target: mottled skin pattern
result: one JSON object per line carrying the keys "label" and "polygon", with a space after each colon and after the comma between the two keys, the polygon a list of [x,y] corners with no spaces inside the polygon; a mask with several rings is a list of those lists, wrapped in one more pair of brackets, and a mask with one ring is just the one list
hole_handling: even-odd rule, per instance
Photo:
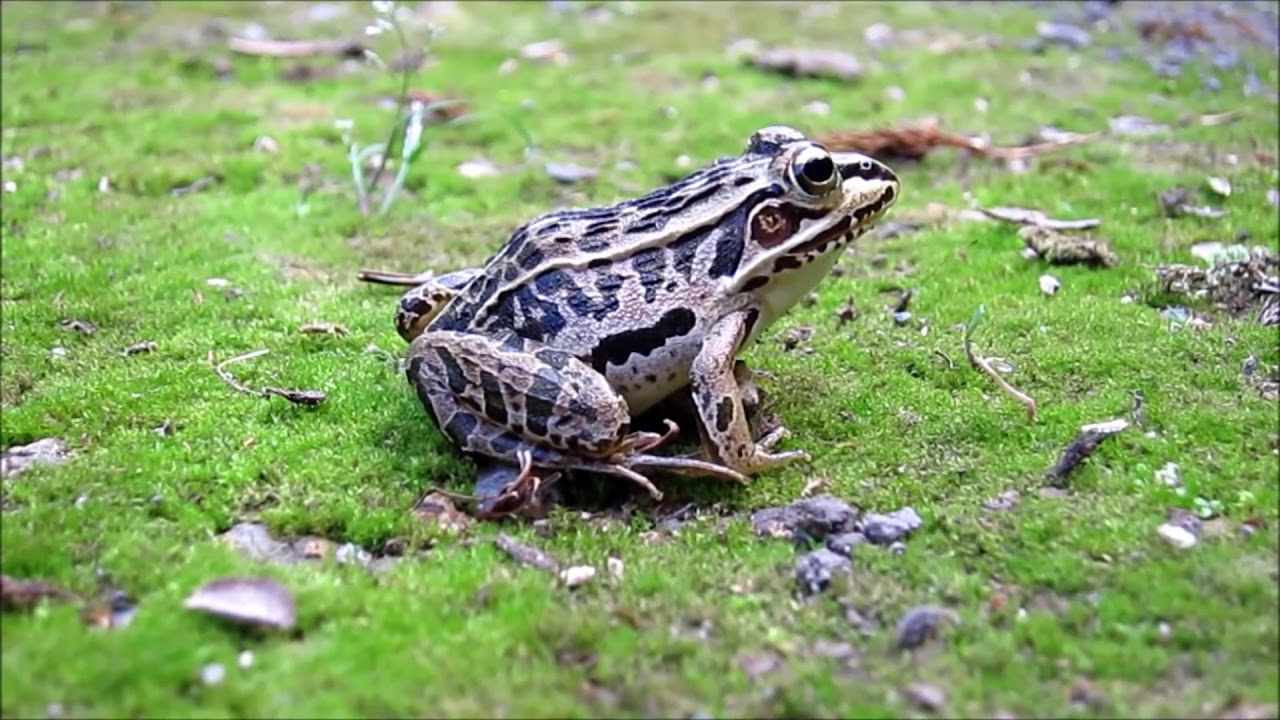
{"label": "mottled skin pattern", "polygon": [[[662,496],[637,469],[662,468],[745,481],[745,477],[806,456],[802,451],[773,452],[780,431],[757,442],[751,437],[744,400],[757,395],[747,367],[736,360],[737,354],[824,278],[846,246],[873,226],[898,199],[898,182],[891,170],[871,158],[853,153],[830,153],[791,128],[775,126],[755,132],[741,156],[721,159],[664,188],[611,206],[583,210],[557,209],[522,225],[483,267],[463,270],[424,282],[404,295],[396,315],[396,328],[410,344],[406,374],[428,413],[460,450],[524,467],[522,478],[535,468],[589,470],[627,477]],[[668,436],[630,432],[631,419],[687,387],[697,411],[706,459],[664,457],[647,453]]]}

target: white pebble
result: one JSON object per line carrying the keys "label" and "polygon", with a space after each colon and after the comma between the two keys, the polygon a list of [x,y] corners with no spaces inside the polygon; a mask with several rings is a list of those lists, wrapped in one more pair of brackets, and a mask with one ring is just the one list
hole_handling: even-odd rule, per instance
{"label": "white pebble", "polygon": [[1060,281],[1054,276],[1048,274],[1044,274],[1039,277],[1039,285],[1042,292],[1048,295],[1055,295],[1061,285]]}
{"label": "white pebble", "polygon": [[607,569],[615,578],[620,579],[623,577],[624,571],[624,562],[619,558],[610,556],[607,560]]}
{"label": "white pebble", "polygon": [[223,665],[215,662],[204,665],[200,671],[200,677],[203,684],[211,686],[220,684],[225,677],[225,669]]}
{"label": "white pebble", "polygon": [[570,567],[564,570],[560,574],[560,579],[567,587],[572,588],[578,587],[594,578],[596,570],[593,566],[584,565]]}
{"label": "white pebble", "polygon": [[1195,545],[1197,541],[1196,536],[1188,530],[1180,526],[1169,523],[1163,523],[1157,528],[1157,532],[1160,537],[1174,546],[1180,549],[1187,549]]}

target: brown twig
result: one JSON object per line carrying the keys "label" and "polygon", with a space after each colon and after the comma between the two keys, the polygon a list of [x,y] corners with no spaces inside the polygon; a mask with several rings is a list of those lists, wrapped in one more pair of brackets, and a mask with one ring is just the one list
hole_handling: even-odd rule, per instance
{"label": "brown twig", "polygon": [[1036,402],[1030,396],[1009,384],[990,363],[990,359],[978,355],[973,349],[971,343],[972,327],[974,323],[973,322],[965,333],[963,341],[963,349],[971,365],[993,379],[1003,392],[1020,402],[1026,409],[1029,422],[1034,422],[1036,411]]}
{"label": "brown twig", "polygon": [[362,43],[350,40],[307,40],[299,41],[277,40],[257,40],[235,36],[228,38],[228,47],[231,51],[254,56],[282,58],[294,58],[321,55],[337,55],[341,57],[359,58],[364,56],[366,49]]}
{"label": "brown twig", "polygon": [[919,124],[869,130],[837,130],[819,134],[815,139],[830,150],[857,151],[883,159],[899,158],[909,160],[919,160],[937,147],[957,147],[984,157],[1003,160],[1024,159],[1058,148],[1090,141],[1098,137],[1099,133],[1084,134],[1021,147],[1001,147],[988,145],[979,140],[940,129],[936,121]]}
{"label": "brown twig", "polygon": [[[230,364],[250,360],[269,353],[269,349],[261,349],[230,358],[214,365],[214,371],[224,382],[237,391],[250,395],[261,396],[265,394],[261,391],[256,391],[244,385],[234,378],[224,367]],[[209,358],[212,362],[212,352]]]}
{"label": "brown twig", "polygon": [[[261,349],[227,359],[214,365],[214,372],[228,385],[239,392],[260,397],[278,396],[296,404],[311,406],[317,406],[324,402],[326,395],[321,391],[315,390],[266,387],[260,390],[254,390],[239,382],[224,367],[230,364],[250,360],[268,353],[269,349]],[[214,356],[210,351],[209,357],[211,364]]]}

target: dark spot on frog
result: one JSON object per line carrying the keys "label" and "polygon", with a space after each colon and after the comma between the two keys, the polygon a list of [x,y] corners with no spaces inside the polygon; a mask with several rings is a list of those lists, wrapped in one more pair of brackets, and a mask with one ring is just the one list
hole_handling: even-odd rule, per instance
{"label": "dark spot on frog", "polygon": [[467,411],[458,411],[450,418],[444,430],[455,443],[461,446],[465,446],[479,424],[479,420],[474,415]]}
{"label": "dark spot on frog", "polygon": [[672,339],[689,334],[697,324],[696,314],[688,308],[673,308],[665,313],[653,325],[620,332],[602,339],[591,353],[590,364],[597,372],[604,373],[608,365],[622,366],[631,355],[647,356],[664,345]]}
{"label": "dark spot on frog", "polygon": [[461,365],[450,351],[442,347],[436,347],[435,352],[444,367],[446,384],[447,389],[455,395],[462,395],[469,389],[470,383]]}
{"label": "dark spot on frog", "polygon": [[770,278],[767,274],[750,278],[743,286],[743,292],[750,292],[759,289],[768,284]]}
{"label": "dark spot on frog", "polygon": [[497,376],[485,370],[480,370],[480,384],[484,398],[484,413],[487,418],[497,424],[502,425],[507,424],[509,418],[502,386]]}
{"label": "dark spot on frog", "polygon": [[734,419],[735,411],[732,398],[727,396],[721,398],[716,407],[715,420],[716,429],[722,433],[726,432]]}
{"label": "dark spot on frog", "polygon": [[783,255],[775,260],[773,267],[773,273],[777,274],[786,271],[800,268],[803,264],[802,260],[796,256],[788,255]]}

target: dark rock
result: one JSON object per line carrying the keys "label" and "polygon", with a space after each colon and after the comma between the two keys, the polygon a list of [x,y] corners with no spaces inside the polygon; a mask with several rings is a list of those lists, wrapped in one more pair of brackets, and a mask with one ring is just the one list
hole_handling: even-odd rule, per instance
{"label": "dark rock", "polygon": [[826,548],[844,557],[851,557],[855,545],[863,543],[867,541],[866,536],[859,532],[847,532],[827,536],[825,543]]}
{"label": "dark rock", "polygon": [[954,611],[938,606],[926,605],[913,608],[904,613],[897,625],[897,646],[903,650],[912,650],[920,647],[936,636],[941,625],[947,621],[957,622],[958,617]]}
{"label": "dark rock", "polygon": [[905,507],[887,514],[872,513],[864,517],[861,523],[861,531],[869,542],[879,545],[888,545],[902,539],[922,525],[923,521],[913,508]]}
{"label": "dark rock", "polygon": [[836,572],[849,572],[851,565],[849,559],[826,548],[820,548],[801,556],[797,561],[795,567],[796,582],[802,594],[808,596],[821,592],[829,586]]}
{"label": "dark rock", "polygon": [[798,535],[804,535],[820,541],[829,535],[851,531],[856,517],[856,511],[846,502],[828,494],[822,494],[796,501],[786,506],[765,508],[752,513],[751,518],[753,529],[757,535],[794,538]]}

